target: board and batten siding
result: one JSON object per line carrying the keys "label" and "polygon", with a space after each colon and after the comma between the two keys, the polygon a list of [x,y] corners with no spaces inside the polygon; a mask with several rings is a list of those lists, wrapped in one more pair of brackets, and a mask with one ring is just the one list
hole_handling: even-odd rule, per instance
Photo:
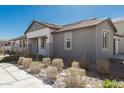
{"label": "board and batten siding", "polygon": [[36,22],[34,22],[31,27],[28,31],[28,33],[31,32],[39,30],[46,28],[46,27]]}
{"label": "board and batten siding", "polygon": [[[63,32],[59,32],[54,34],[54,39],[53,37],[54,43],[54,57],[58,57],[66,59],[70,58],[68,59],[74,58],[72,59],[77,59],[81,58],[86,57],[91,61],[95,62],[97,58],[108,58],[112,56],[113,54],[113,36],[114,30],[111,25],[107,22],[102,22],[104,23],[101,23],[96,26],[95,26],[84,28],[77,29],[73,30],[69,30],[72,32],[72,50],[64,50],[64,33],[68,31]],[[103,32],[105,31],[109,31],[110,35],[109,40],[110,38],[110,49],[106,51],[103,50]]]}
{"label": "board and batten siding", "polygon": [[[119,21],[121,22],[114,22],[114,24],[118,31],[118,35],[119,34],[123,35],[124,33],[124,21]],[[119,44],[118,48],[119,46],[118,51],[119,54],[124,54],[124,37],[120,38]]]}
{"label": "board and batten siding", "polygon": [[[96,39],[97,41],[97,45],[96,43],[97,47],[96,45],[97,51],[97,52],[96,56],[97,54],[96,58],[108,58],[112,56],[113,54],[113,36],[114,30],[108,22],[104,22],[104,23],[98,25],[96,29],[97,33]],[[104,31],[108,31],[110,35],[109,40],[110,38],[109,50],[103,50],[103,33]]]}
{"label": "board and batten siding", "polygon": [[71,30],[72,34],[72,50],[64,50],[64,32],[61,32],[54,34],[54,56],[56,57],[60,57],[65,59],[72,58],[76,59],[83,58],[84,56],[89,58],[90,60],[94,60],[96,57],[96,39],[95,41],[96,28],[94,27],[87,27],[89,28],[77,29],[74,31],[75,30]]}

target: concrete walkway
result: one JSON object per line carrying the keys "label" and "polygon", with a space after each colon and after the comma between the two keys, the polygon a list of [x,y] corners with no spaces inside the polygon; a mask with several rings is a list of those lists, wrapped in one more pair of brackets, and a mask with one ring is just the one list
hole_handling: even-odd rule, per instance
{"label": "concrete walkway", "polygon": [[52,88],[52,87],[43,83],[44,82],[40,80],[33,76],[22,70],[21,70],[17,67],[12,64],[6,63],[0,63],[0,88]]}

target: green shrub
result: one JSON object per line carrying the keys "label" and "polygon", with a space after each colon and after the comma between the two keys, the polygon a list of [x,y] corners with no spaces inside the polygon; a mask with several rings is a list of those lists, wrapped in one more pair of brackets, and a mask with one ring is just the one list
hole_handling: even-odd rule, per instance
{"label": "green shrub", "polygon": [[102,82],[102,87],[105,88],[119,88],[120,87],[116,80],[112,80],[112,81],[107,79]]}
{"label": "green shrub", "polygon": [[47,69],[47,78],[49,81],[53,81],[56,80],[58,74],[58,70],[57,67],[51,66],[50,65]]}
{"label": "green shrub", "polygon": [[2,58],[1,58],[0,62],[10,63],[12,60],[13,59],[9,56],[7,56]]}
{"label": "green shrub", "polygon": [[29,68],[31,63],[32,63],[32,58],[23,58],[22,64],[25,68]]}
{"label": "green shrub", "polygon": [[44,63],[46,67],[51,64],[51,59],[49,58],[43,58],[42,61],[43,65]]}
{"label": "green shrub", "polygon": [[72,67],[80,68],[79,67],[79,62],[75,61],[73,61],[72,64],[71,68]]}
{"label": "green shrub", "polygon": [[4,52],[5,56],[6,54],[10,55],[11,53],[11,51],[9,50],[5,50]]}
{"label": "green shrub", "polygon": [[64,66],[63,60],[59,58],[55,59],[52,60],[52,65],[58,68],[59,71],[62,70],[62,69]]}
{"label": "green shrub", "polygon": [[36,60],[41,61],[43,59],[43,55],[36,54]]}
{"label": "green shrub", "polygon": [[89,69],[89,60],[85,58],[81,59],[79,59],[79,63],[80,67],[85,69]]}
{"label": "green shrub", "polygon": [[106,59],[97,59],[96,64],[98,73],[102,74],[106,74],[109,73],[109,61]]}
{"label": "green shrub", "polygon": [[17,64],[20,65],[22,65],[23,59],[25,57],[19,57]]}
{"label": "green shrub", "polygon": [[85,87],[85,82],[83,78],[86,74],[85,75],[85,70],[83,69],[72,67],[68,69],[67,70],[67,77],[64,78],[64,82],[66,85],[66,87],[71,88],[81,88]]}
{"label": "green shrub", "polygon": [[42,67],[42,66],[41,62],[32,62],[30,66],[30,68],[31,72],[35,74],[39,73]]}

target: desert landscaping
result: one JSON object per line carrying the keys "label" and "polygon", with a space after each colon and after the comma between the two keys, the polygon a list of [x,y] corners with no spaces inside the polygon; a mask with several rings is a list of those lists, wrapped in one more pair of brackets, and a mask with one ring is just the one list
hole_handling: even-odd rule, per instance
{"label": "desert landscaping", "polygon": [[[22,70],[28,74],[33,76],[42,81],[43,83],[44,84],[54,88],[123,88],[124,86],[123,77],[124,79],[123,71],[122,73],[116,72],[119,69],[112,71],[111,64],[114,68],[115,63],[114,62],[110,64],[110,62],[106,59],[98,59],[96,63],[96,70],[94,70],[90,69],[90,62],[86,59],[75,60],[71,61],[69,59],[68,67],[64,67],[64,60],[60,58],[56,58],[52,59],[47,57],[41,59],[43,60],[39,61],[32,61],[32,58],[27,57],[18,57],[20,58],[16,61],[10,60],[10,56],[1,56],[1,60],[0,64],[2,65],[4,63],[12,64],[18,68],[18,69]],[[121,71],[123,67],[123,63],[118,66]]]}

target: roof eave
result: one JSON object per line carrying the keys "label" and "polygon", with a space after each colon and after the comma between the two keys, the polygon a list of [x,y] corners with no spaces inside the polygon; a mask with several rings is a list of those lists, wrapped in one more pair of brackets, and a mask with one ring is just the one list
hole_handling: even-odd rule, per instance
{"label": "roof eave", "polygon": [[47,24],[34,20],[32,22],[24,33],[25,34],[26,34],[33,24],[36,22],[40,24],[50,28],[53,29],[60,29],[62,27],[56,26],[57,27],[49,26]]}
{"label": "roof eave", "polygon": [[97,25],[103,23],[105,21],[109,21],[109,22],[112,26],[114,28],[114,32],[117,32],[117,30],[115,26],[109,17],[107,18],[106,18],[97,23]]}
{"label": "roof eave", "polygon": [[95,24],[92,25],[83,27],[79,27],[70,29],[63,30],[51,32],[53,34],[54,33],[58,33],[68,31],[77,29],[90,27],[95,26],[97,25]]}

